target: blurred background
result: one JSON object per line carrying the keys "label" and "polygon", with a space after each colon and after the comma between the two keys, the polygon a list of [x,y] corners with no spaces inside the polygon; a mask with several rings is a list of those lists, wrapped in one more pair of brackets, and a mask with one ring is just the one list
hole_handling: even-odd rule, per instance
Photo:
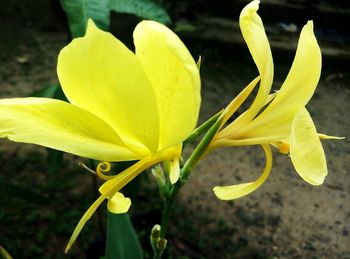
{"label": "blurred background", "polygon": [[[318,187],[310,186],[297,175],[288,157],[275,152],[273,169],[270,177],[264,185],[253,194],[236,201],[224,202],[215,198],[211,190],[214,185],[239,183],[256,179],[265,164],[261,149],[254,147],[220,149],[203,160],[181,192],[173,215],[168,238],[170,244],[167,258],[350,258],[350,179],[348,175],[350,168],[349,121],[350,76],[349,72],[350,56],[350,36],[348,22],[350,15],[350,2],[345,0],[262,0],[259,9],[271,45],[275,66],[275,77],[273,89],[278,90],[291,67],[301,27],[309,20],[313,20],[315,32],[323,53],[323,67],[321,79],[315,94],[308,107],[319,132],[348,138],[341,141],[322,141],[327,156],[329,173],[324,184]],[[99,182],[78,165],[78,161],[90,162],[68,154],[62,154],[36,146],[13,143],[7,140],[0,139],[0,244],[15,258],[102,258],[104,252],[105,212],[103,207],[93,217],[85,227],[71,252],[65,257],[64,248],[77,222],[96,196]],[[152,2],[159,8],[153,16],[165,23],[181,37],[196,60],[201,55],[202,94],[201,123],[226,106],[234,96],[258,74],[239,30],[238,18],[241,10],[250,1],[242,0],[162,0]],[[71,39],[66,16],[58,0],[0,0],[0,98],[34,96],[43,95],[56,98],[60,95],[56,70],[57,54]],[[145,250],[145,258],[150,258],[151,252],[148,236],[153,225],[159,222],[162,203],[154,180],[148,172],[138,178],[137,188],[129,187],[134,197],[131,212],[132,220]],[[111,12],[110,31],[132,49],[132,30],[141,19],[150,17],[153,8],[139,11],[137,16],[124,11]],[[141,8],[144,0],[139,0]]]}

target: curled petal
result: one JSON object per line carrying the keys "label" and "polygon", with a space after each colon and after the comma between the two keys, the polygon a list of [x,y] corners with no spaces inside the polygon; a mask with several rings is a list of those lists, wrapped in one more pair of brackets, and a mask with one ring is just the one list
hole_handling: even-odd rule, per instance
{"label": "curled petal", "polygon": [[261,78],[259,90],[254,101],[246,113],[242,114],[234,123],[236,129],[239,129],[241,125],[244,125],[255,117],[266,102],[271,89],[274,71],[273,68],[273,61],[269,43],[267,38],[261,18],[257,13],[259,6],[259,1],[256,0],[247,5],[242,11],[240,17],[240,26],[242,34],[257,67]]}
{"label": "curled petal", "polygon": [[271,170],[272,164],[272,154],[271,149],[269,145],[262,145],[266,158],[266,162],[265,167],[260,177],[254,182],[245,183],[236,185],[226,186],[217,186],[213,188],[213,190],[215,194],[219,199],[224,200],[230,200],[240,198],[244,196],[249,194],[254,191],[258,188],[265,182],[269,175]]}
{"label": "curled petal", "polygon": [[197,124],[201,98],[200,97],[200,83],[199,70],[196,63],[187,49],[180,39],[172,31],[162,24],[152,21],[143,21],[137,25],[133,34],[136,51],[136,55],[142,64],[148,79],[152,86],[156,96],[159,114],[160,139],[159,150],[175,145],[182,142],[186,139]]}
{"label": "curled petal", "polygon": [[295,169],[302,178],[309,183],[313,185],[318,185],[322,184],[327,174],[327,167],[325,155],[318,135],[316,129],[312,120],[309,114],[305,108],[296,114],[293,122],[291,135],[290,140],[290,156]]}
{"label": "curled petal", "polygon": [[152,165],[159,162],[159,160],[155,160],[149,157],[141,160],[117,175],[112,179],[107,181],[101,186],[99,190],[101,195],[90,207],[85,213],[78,223],[67,245],[65,252],[67,253],[77,238],[83,227],[100,205],[105,199],[109,199],[108,208],[111,212],[116,213],[121,213],[125,212],[129,208],[131,203],[130,199],[124,197],[119,191],[122,188],[129,182],[139,174]]}

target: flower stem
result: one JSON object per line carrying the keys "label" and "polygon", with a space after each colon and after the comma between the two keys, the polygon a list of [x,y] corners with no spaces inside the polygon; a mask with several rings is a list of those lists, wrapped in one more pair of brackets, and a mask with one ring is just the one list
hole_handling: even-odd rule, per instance
{"label": "flower stem", "polygon": [[[220,129],[222,119],[218,116],[219,117],[214,116],[216,120],[215,123],[209,120],[210,122],[210,127],[206,134],[197,146],[189,158],[181,169],[180,174],[180,179],[173,185],[169,189],[165,196],[163,194],[164,202],[164,207],[161,221],[160,234],[155,238],[151,236],[151,241],[154,252],[154,256],[153,259],[160,259],[163,253],[166,248],[166,236],[170,217],[174,202],[177,195],[182,186],[186,183],[191,172],[195,167],[205,153],[216,133]],[[198,127],[201,128],[202,126]]]}

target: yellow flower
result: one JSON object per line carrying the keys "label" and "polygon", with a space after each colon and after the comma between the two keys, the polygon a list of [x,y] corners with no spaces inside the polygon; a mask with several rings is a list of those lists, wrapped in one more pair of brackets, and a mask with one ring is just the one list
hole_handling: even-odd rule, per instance
{"label": "yellow flower", "polygon": [[[305,107],[312,96],[319,80],[321,71],[321,53],[313,32],[313,22],[309,21],[303,28],[301,32],[295,57],[288,75],[280,89],[277,93],[269,95],[273,79],[273,62],[270,48],[261,19],[257,13],[259,6],[259,1],[253,1],[242,10],[240,17],[240,27],[244,38],[259,72],[259,76],[252,81],[227,107],[223,113],[222,127],[245,100],[260,80],[260,85],[257,95],[249,109],[226,127],[218,132],[211,144],[211,149],[224,146],[262,145],[266,158],[265,170],[257,181],[238,185],[215,187],[214,191],[218,198],[225,200],[238,198],[248,194],[258,188],[267,178],[271,169],[272,159],[270,144],[278,148],[284,154],[289,153],[293,164],[299,175],[306,181],[314,185],[322,184],[327,173],[327,167],[324,152],[318,134],[311,118]],[[324,138],[336,138],[325,135]]]}
{"label": "yellow flower", "polygon": [[126,212],[130,205],[130,199],[124,197],[119,190],[145,169],[163,160],[172,161],[170,180],[175,183],[179,174],[179,159],[183,142],[190,134],[197,122],[200,104],[200,81],[199,72],[195,62],[189,52],[179,38],[165,26],[152,21],[144,21],[138,24],[133,33],[136,52],[132,52],[111,34],[100,30],[89,20],[85,37],[75,39],[59,53],[57,71],[62,88],[70,103],[46,98],[17,98],[0,100],[0,137],[6,137],[13,141],[36,144],[74,154],[83,157],[105,161],[140,160],[132,166],[103,184],[100,189],[101,195],[88,210],[78,224],[67,247],[68,250],[85,224],[103,200],[108,199],[108,208],[111,212],[118,213]]}

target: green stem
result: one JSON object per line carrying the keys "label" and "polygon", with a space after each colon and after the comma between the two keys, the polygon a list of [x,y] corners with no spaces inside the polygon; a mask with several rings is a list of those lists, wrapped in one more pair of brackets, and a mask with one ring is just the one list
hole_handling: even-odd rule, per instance
{"label": "green stem", "polygon": [[[205,153],[212,140],[217,132],[220,128],[222,120],[219,117],[221,113],[220,113],[211,118],[216,118],[215,124],[210,118],[205,124],[210,122],[210,128],[206,134],[200,142],[184,165],[180,173],[180,178],[177,183],[175,183],[169,191],[164,197],[164,207],[162,215],[160,233],[159,240],[165,240],[166,235],[169,223],[170,216],[175,199],[178,193],[181,188],[186,182],[191,172],[199,162],[201,158]],[[154,249],[154,255],[153,259],[160,259],[164,251],[165,247],[162,249]],[[197,129],[202,129],[202,125]],[[201,130],[196,131],[200,132]],[[193,134],[197,136],[199,135]]]}
{"label": "green stem", "polygon": [[220,112],[219,112],[210,118],[197,128],[194,130],[192,132],[188,138],[184,141],[183,146],[184,147],[185,147],[190,143],[197,139],[197,138],[208,130],[218,119],[222,112],[221,110]]}
{"label": "green stem", "polygon": [[165,238],[166,236],[168,224],[170,217],[172,209],[172,205],[173,205],[178,192],[182,186],[181,184],[175,184],[173,189],[170,194],[165,200],[164,203],[164,207],[162,215],[161,224],[161,229],[160,238]]}

